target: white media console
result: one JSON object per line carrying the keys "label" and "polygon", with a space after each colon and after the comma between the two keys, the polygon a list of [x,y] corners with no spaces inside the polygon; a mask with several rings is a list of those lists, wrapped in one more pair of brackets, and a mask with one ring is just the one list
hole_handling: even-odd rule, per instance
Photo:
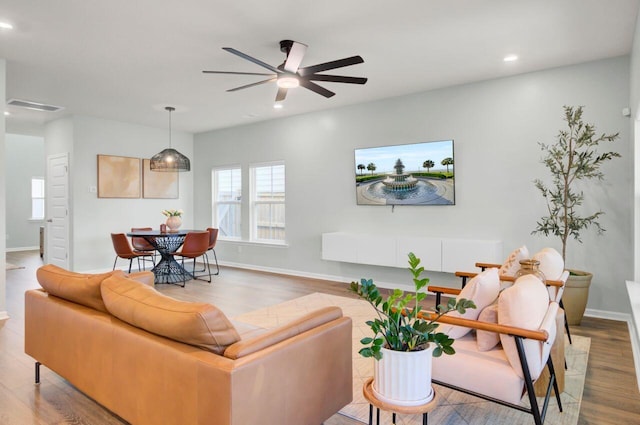
{"label": "white media console", "polygon": [[442,238],[360,234],[340,232],[322,234],[322,259],[326,260],[352,263],[404,268],[408,267],[408,253],[412,252],[421,260],[421,264],[426,270],[453,273],[457,271],[475,271],[475,262],[503,263],[502,241],[473,240]]}

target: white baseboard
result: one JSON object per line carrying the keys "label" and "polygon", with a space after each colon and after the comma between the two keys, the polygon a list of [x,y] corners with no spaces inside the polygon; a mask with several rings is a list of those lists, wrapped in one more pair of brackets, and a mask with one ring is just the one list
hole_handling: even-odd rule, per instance
{"label": "white baseboard", "polygon": [[621,313],[587,308],[585,311],[584,316],[605,319],[618,321],[631,322],[632,318],[631,314],[625,313]]}
{"label": "white baseboard", "polygon": [[[340,276],[306,272],[296,270],[284,269],[261,266],[250,264],[237,263],[233,262],[220,261],[219,264],[226,266],[243,269],[259,271],[270,273],[280,274],[292,276],[310,278],[335,282],[349,283],[355,280],[354,279]],[[411,291],[412,287],[408,285],[376,281],[376,285],[380,288],[391,289],[398,288]]]}
{"label": "white baseboard", "polygon": [[8,252],[30,251],[35,250],[39,250],[39,246],[33,246],[31,247],[22,247],[6,248],[5,251]]}
{"label": "white baseboard", "polygon": [[7,320],[10,318],[7,311],[0,311],[0,322]]}

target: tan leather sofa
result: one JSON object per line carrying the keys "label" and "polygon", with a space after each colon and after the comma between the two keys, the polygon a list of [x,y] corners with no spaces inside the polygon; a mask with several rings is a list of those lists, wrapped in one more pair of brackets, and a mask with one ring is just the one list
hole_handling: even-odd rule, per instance
{"label": "tan leather sofa", "polygon": [[[25,293],[25,352],[38,362],[57,373],[94,400],[132,424],[170,424],[247,425],[252,424],[319,425],[352,400],[351,318],[343,317],[340,308],[324,308],[279,328],[262,332],[250,331],[251,337],[244,339],[216,307],[201,303],[186,303],[172,299],[119,272],[96,275],[82,275],[47,265],[38,270],[38,279],[44,289],[30,290]],[[171,335],[188,343],[156,334],[175,332],[183,327],[192,329],[184,335]],[[149,275],[133,276],[150,284]],[[120,317],[132,321],[136,326],[119,319],[110,310]]]}

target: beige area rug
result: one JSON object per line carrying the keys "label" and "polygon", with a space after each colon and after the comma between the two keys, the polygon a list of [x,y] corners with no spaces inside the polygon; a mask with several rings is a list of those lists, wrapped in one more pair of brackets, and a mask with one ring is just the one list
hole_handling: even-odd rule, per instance
{"label": "beige area rug", "polygon": [[18,266],[7,262],[6,265],[6,270],[23,269],[26,267],[22,266]]}
{"label": "beige area rug", "polygon": [[[362,387],[365,381],[373,375],[373,360],[363,358],[357,353],[361,347],[360,339],[371,334],[365,322],[372,318],[372,307],[365,302],[360,300],[318,293],[314,293],[300,298],[238,316],[234,320],[268,328],[276,327],[318,308],[326,306],[339,306],[345,315],[353,319],[353,402],[342,409],[340,414],[353,418],[364,423],[368,422],[369,406],[362,394]],[[440,404],[429,416],[429,423],[452,425],[476,424],[507,425],[533,424],[533,417],[529,414],[448,389],[440,386],[433,385],[437,392],[441,395]],[[591,338],[572,336],[573,344],[569,345],[567,339],[565,352],[568,366],[565,375],[565,390],[561,396],[564,412],[560,414],[554,396],[550,401],[545,422],[546,425],[575,425],[578,421]],[[398,415],[396,425],[416,425],[422,423],[422,416]],[[381,411],[381,423],[391,423],[391,415]],[[523,405],[528,405],[528,401],[523,398]]]}

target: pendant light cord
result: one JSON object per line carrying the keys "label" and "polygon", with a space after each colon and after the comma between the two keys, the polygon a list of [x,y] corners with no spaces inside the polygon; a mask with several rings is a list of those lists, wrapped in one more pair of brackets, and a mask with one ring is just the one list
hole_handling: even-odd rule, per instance
{"label": "pendant light cord", "polygon": [[168,106],[164,108],[168,111],[169,111],[169,134],[170,148],[172,148],[172,139],[171,135],[172,131],[171,122],[171,113],[176,109],[173,107]]}

